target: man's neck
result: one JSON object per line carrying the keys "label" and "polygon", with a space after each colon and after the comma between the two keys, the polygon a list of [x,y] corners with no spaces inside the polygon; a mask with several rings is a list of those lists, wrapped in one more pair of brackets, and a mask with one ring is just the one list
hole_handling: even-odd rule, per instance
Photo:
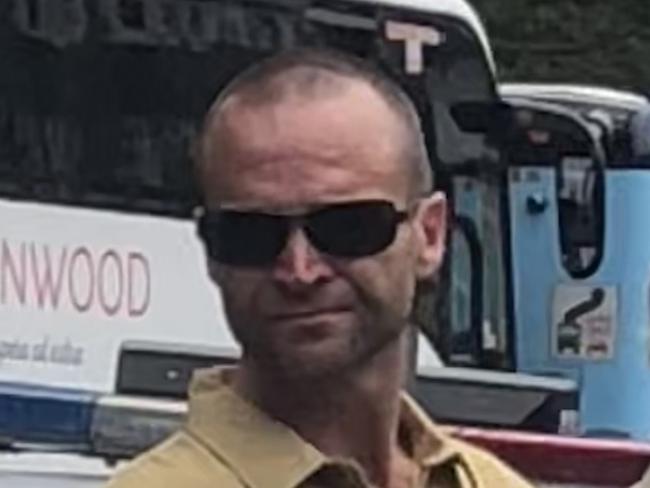
{"label": "man's neck", "polygon": [[395,341],[389,344],[362,367],[344,374],[334,375],[329,379],[309,382],[279,381],[277,377],[269,378],[267,372],[244,361],[236,377],[234,385],[236,391],[255,403],[270,416],[288,425],[304,439],[325,454],[332,457],[352,459],[359,463],[372,482],[383,487],[394,485],[392,480],[403,475],[395,470],[403,471],[405,457],[398,444],[397,437],[399,422],[400,396],[408,366],[409,333],[405,332]]}

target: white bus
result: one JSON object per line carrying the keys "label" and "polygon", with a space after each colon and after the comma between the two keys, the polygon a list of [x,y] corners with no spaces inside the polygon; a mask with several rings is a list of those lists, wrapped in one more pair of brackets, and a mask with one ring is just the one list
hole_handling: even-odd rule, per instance
{"label": "white bus", "polygon": [[[260,57],[294,46],[327,46],[360,55],[390,72],[413,96],[422,114],[433,161],[453,167],[485,156],[483,137],[461,133],[451,117],[451,106],[462,101],[492,101],[496,96],[493,61],[484,31],[473,9],[463,0],[342,0],[297,2],[290,0],[223,1],[153,0],[15,0],[0,12],[0,237],[0,446],[11,450],[0,454],[0,486],[98,486],[112,471],[97,456],[118,457],[123,446],[128,456],[179,420],[184,408],[178,391],[187,381],[187,364],[233,360],[239,351],[228,331],[219,294],[206,276],[203,254],[190,217],[194,205],[188,149],[203,113],[217,91],[236,73]],[[435,353],[419,340],[418,362],[421,367],[440,366]],[[139,442],[137,423],[139,409],[158,419],[158,431],[148,426]],[[168,393],[174,400],[143,398]],[[109,417],[114,410],[132,414]]]}

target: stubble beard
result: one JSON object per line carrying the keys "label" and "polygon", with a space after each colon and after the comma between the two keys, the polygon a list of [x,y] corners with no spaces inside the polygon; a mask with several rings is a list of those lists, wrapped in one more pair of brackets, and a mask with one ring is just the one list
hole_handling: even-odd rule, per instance
{"label": "stubble beard", "polygon": [[327,338],[333,344],[315,344],[311,346],[296,346],[287,339],[286,335],[273,336],[273,327],[262,323],[239,324],[231,322],[232,332],[242,348],[244,358],[247,363],[255,367],[259,374],[275,381],[291,383],[326,383],[333,380],[337,381],[363,368],[384,349],[400,339],[408,325],[404,317],[387,316],[385,309],[383,314],[377,313],[369,313],[357,318],[356,322],[342,338]]}

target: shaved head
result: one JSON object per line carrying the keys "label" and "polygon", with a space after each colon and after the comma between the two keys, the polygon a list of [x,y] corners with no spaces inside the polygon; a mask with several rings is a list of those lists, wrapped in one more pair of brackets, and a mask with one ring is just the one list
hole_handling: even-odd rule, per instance
{"label": "shaved head", "polygon": [[[276,254],[264,265],[241,266],[216,259],[207,254],[210,277],[218,285],[232,332],[241,345],[251,369],[269,370],[288,378],[325,378],[366,364],[387,348],[399,347],[407,329],[416,283],[439,269],[445,245],[446,205],[443,194],[431,193],[432,177],[418,116],[412,102],[396,84],[358,60],[334,53],[301,50],[277,55],[244,72],[220,93],[207,115],[196,152],[197,181],[201,186],[205,215],[224,216],[224,212],[244,218],[229,229],[215,229],[223,237],[231,236],[234,251],[248,245],[254,254],[277,245]],[[374,240],[386,223],[391,234],[385,248],[357,257],[342,256],[319,246],[318,240]],[[362,204],[381,205],[391,211],[377,220],[365,212],[357,220],[337,210],[340,205],[356,207]],[[276,222],[255,235],[247,235],[259,216],[264,223]],[[291,226],[285,236],[276,233],[285,222]],[[322,234],[312,232],[318,220]],[[234,227],[244,232],[240,235],[233,234]]]}
{"label": "shaved head", "polygon": [[307,102],[316,99],[334,98],[346,92],[352,82],[363,82],[373,89],[386,104],[398,121],[401,161],[410,173],[410,193],[414,197],[429,193],[432,189],[433,178],[418,114],[411,100],[398,85],[369,64],[360,59],[333,51],[304,49],[281,53],[253,66],[238,76],[221,92],[208,111],[195,150],[195,168],[199,189],[204,192],[201,186],[207,165],[219,164],[213,156],[218,138],[206,136],[213,133],[224,115],[241,107],[248,108],[278,106],[288,100],[303,100]]}

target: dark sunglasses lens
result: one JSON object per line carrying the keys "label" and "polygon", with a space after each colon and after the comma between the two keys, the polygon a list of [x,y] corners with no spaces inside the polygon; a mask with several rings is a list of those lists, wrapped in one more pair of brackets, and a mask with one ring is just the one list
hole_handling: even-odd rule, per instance
{"label": "dark sunglasses lens", "polygon": [[372,255],[382,251],[394,241],[399,218],[394,206],[389,202],[356,202],[330,206],[313,214],[309,219],[307,229],[310,238],[318,249],[329,254],[342,257],[354,258]]}
{"label": "dark sunglasses lens", "polygon": [[214,260],[224,264],[236,266],[260,266],[272,263],[281,252],[286,242],[289,226],[285,218],[255,213],[228,211],[222,211],[205,215],[199,223],[199,233],[205,244],[209,256]]}

